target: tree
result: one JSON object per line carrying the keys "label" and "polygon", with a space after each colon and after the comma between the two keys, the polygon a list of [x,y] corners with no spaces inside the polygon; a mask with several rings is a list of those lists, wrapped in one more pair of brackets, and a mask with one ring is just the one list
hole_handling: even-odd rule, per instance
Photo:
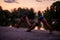
{"label": "tree", "polygon": [[28,15],[29,19],[34,19],[35,15],[34,10],[33,8],[29,8],[31,9],[27,12],[30,13]]}
{"label": "tree", "polygon": [[[58,31],[60,31],[60,1],[58,1],[54,2],[50,7],[50,10],[45,10],[45,11],[44,15],[47,20],[52,27],[54,29]],[[48,8],[47,7],[47,9],[48,9]]]}
{"label": "tree", "polygon": [[[44,16],[48,23],[51,25],[51,20],[52,14],[50,12],[50,8],[49,10],[48,6],[44,12]],[[48,29],[44,24],[45,27],[43,28]]]}
{"label": "tree", "polygon": [[9,16],[10,12],[7,10],[3,10],[1,14],[0,12],[0,25],[3,26],[8,26],[9,25],[9,21],[10,15]]}
{"label": "tree", "polygon": [[57,1],[53,3],[50,8],[50,12],[52,15],[52,24],[53,22],[52,27],[53,25],[55,30],[56,29],[58,31],[60,31],[60,1]]}
{"label": "tree", "polygon": [[11,22],[10,22],[13,27],[15,27],[17,25],[17,21],[18,15],[17,16],[18,13],[15,7],[12,11],[11,16]]}

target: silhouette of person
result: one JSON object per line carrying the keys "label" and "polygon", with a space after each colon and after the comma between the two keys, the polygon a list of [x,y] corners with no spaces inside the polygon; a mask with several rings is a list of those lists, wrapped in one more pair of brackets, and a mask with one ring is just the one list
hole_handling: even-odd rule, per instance
{"label": "silhouette of person", "polygon": [[[38,14],[38,19],[36,20],[37,19],[33,19],[35,20],[31,27],[29,28],[28,28],[27,32],[31,32],[32,28],[33,30],[37,24],[40,24],[40,22],[44,22],[42,23],[44,24],[49,28],[50,34],[53,30],[44,17],[40,14],[39,16]],[[40,11],[37,12],[40,13]],[[37,22],[37,20],[38,20],[38,21]]]}

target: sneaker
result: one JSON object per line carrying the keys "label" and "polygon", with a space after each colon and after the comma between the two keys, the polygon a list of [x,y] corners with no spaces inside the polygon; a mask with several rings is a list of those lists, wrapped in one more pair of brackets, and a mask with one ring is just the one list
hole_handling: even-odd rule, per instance
{"label": "sneaker", "polygon": [[31,30],[27,30],[26,32],[31,32]]}

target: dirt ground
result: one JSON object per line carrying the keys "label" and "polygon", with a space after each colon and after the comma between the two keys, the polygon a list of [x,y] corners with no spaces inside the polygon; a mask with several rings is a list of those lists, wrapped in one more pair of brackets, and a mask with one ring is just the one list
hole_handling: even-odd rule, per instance
{"label": "dirt ground", "polygon": [[0,27],[0,40],[60,40],[60,32],[56,31],[53,32],[53,34],[49,34],[49,31],[37,30],[33,30],[30,32],[26,32],[27,28],[17,28],[19,29],[12,27]]}

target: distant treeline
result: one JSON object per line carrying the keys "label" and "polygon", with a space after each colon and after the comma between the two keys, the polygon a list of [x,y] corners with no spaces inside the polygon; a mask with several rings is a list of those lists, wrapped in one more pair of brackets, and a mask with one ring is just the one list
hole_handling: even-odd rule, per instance
{"label": "distant treeline", "polygon": [[35,14],[39,12],[42,13],[40,11],[36,12],[35,13],[33,8],[28,9],[27,7],[27,9],[19,7],[18,9],[14,8],[11,12],[8,10],[3,10],[1,6],[0,7],[0,26],[10,26],[8,25],[16,26],[21,16],[26,15],[27,15],[30,20],[32,19],[32,21],[35,17]]}

